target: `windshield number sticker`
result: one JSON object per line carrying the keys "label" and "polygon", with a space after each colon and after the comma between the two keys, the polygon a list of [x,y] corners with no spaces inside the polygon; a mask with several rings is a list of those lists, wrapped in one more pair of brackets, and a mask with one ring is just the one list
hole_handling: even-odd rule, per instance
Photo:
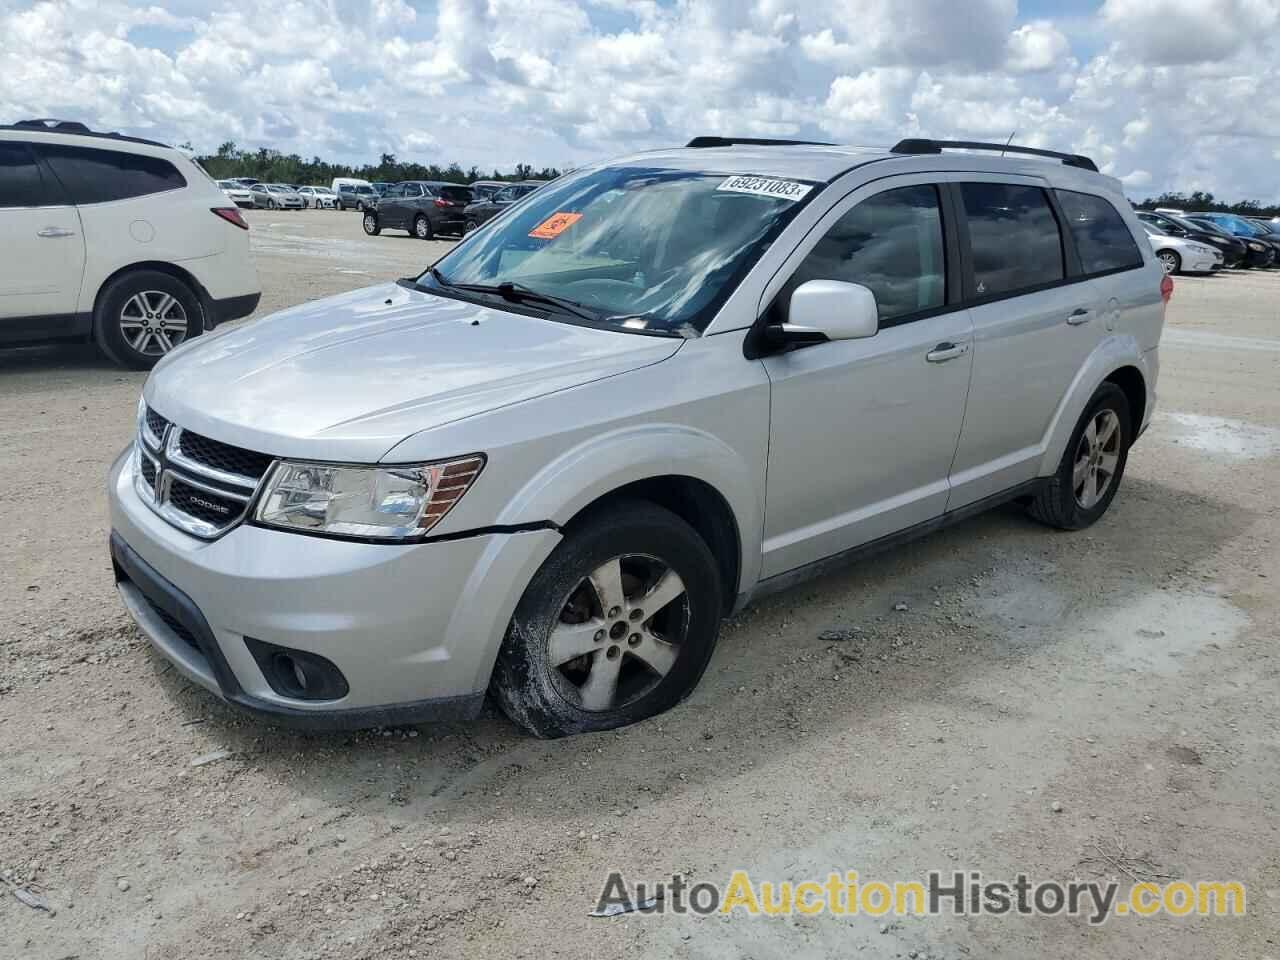
{"label": "windshield number sticker", "polygon": [[532,238],[543,239],[554,239],[564,232],[581,219],[583,215],[579,213],[565,212],[557,212],[548,218],[530,232],[528,236]]}
{"label": "windshield number sticker", "polygon": [[799,182],[744,175],[734,175],[725,180],[717,187],[719,191],[743,193],[778,198],[794,202],[804,198],[813,187]]}

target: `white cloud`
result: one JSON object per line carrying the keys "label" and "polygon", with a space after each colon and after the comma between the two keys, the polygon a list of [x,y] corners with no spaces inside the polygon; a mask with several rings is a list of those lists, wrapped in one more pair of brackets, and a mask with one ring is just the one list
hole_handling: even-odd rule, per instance
{"label": "white cloud", "polygon": [[224,140],[363,163],[388,150],[408,159],[508,167],[517,162],[565,166],[712,133],[889,143],[908,135],[1006,140],[1089,153],[1136,190],[1206,189],[1222,196],[1280,200],[1275,164],[1280,114],[1280,0],[1106,0],[1094,16],[1020,18],[1015,0],[680,0],[440,0],[432,5],[402,0],[169,0],[162,6],[118,0],[0,0],[0,117],[63,116],[212,149]]}
{"label": "white cloud", "polygon": [[1050,22],[1041,20],[1020,26],[1011,33],[1008,40],[1008,68],[1015,73],[1037,72],[1051,70],[1068,54],[1070,47],[1067,37]]}

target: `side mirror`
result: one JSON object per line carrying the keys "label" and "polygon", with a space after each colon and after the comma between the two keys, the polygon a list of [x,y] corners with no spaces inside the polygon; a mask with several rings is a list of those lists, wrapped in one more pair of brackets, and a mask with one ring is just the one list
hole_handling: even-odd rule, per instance
{"label": "side mirror", "polygon": [[830,280],[811,280],[800,285],[792,292],[786,322],[775,328],[784,343],[806,343],[867,338],[877,334],[879,326],[878,309],[874,293],[862,284]]}

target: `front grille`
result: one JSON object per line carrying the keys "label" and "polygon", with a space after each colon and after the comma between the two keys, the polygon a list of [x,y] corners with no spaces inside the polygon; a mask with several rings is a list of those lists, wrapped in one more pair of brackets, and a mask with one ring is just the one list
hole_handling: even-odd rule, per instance
{"label": "front grille", "polygon": [[179,449],[184,456],[197,463],[216,470],[249,478],[255,481],[261,479],[272,462],[272,457],[201,436],[184,430],[179,437]]}
{"label": "front grille", "polygon": [[163,439],[165,431],[169,425],[169,421],[148,407],[146,411],[145,419],[147,427],[156,439]]}
{"label": "front grille", "polygon": [[203,539],[216,539],[242,520],[273,460],[271,456],[242,448],[187,431],[147,408],[139,431],[138,492],[159,515],[178,528]]}
{"label": "front grille", "polygon": [[146,485],[154,491],[156,482],[156,466],[149,456],[143,455],[140,459],[140,467],[142,475]]}
{"label": "front grille", "polygon": [[198,653],[203,653],[194,634],[180,621],[153,601],[146,594],[142,594],[148,606],[166,625],[176,636]]}
{"label": "front grille", "polygon": [[169,483],[168,502],[178,510],[219,528],[237,519],[244,510],[245,503],[193,487],[176,475]]}

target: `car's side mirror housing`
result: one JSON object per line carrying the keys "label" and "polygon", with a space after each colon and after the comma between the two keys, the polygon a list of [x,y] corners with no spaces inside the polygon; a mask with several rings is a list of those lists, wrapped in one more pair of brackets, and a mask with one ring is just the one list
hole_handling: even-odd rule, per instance
{"label": "car's side mirror housing", "polygon": [[868,287],[855,283],[832,280],[811,280],[802,284],[792,292],[787,310],[787,319],[781,326],[782,337],[791,342],[805,342],[859,339],[874,336],[879,328],[878,309],[874,293]]}

